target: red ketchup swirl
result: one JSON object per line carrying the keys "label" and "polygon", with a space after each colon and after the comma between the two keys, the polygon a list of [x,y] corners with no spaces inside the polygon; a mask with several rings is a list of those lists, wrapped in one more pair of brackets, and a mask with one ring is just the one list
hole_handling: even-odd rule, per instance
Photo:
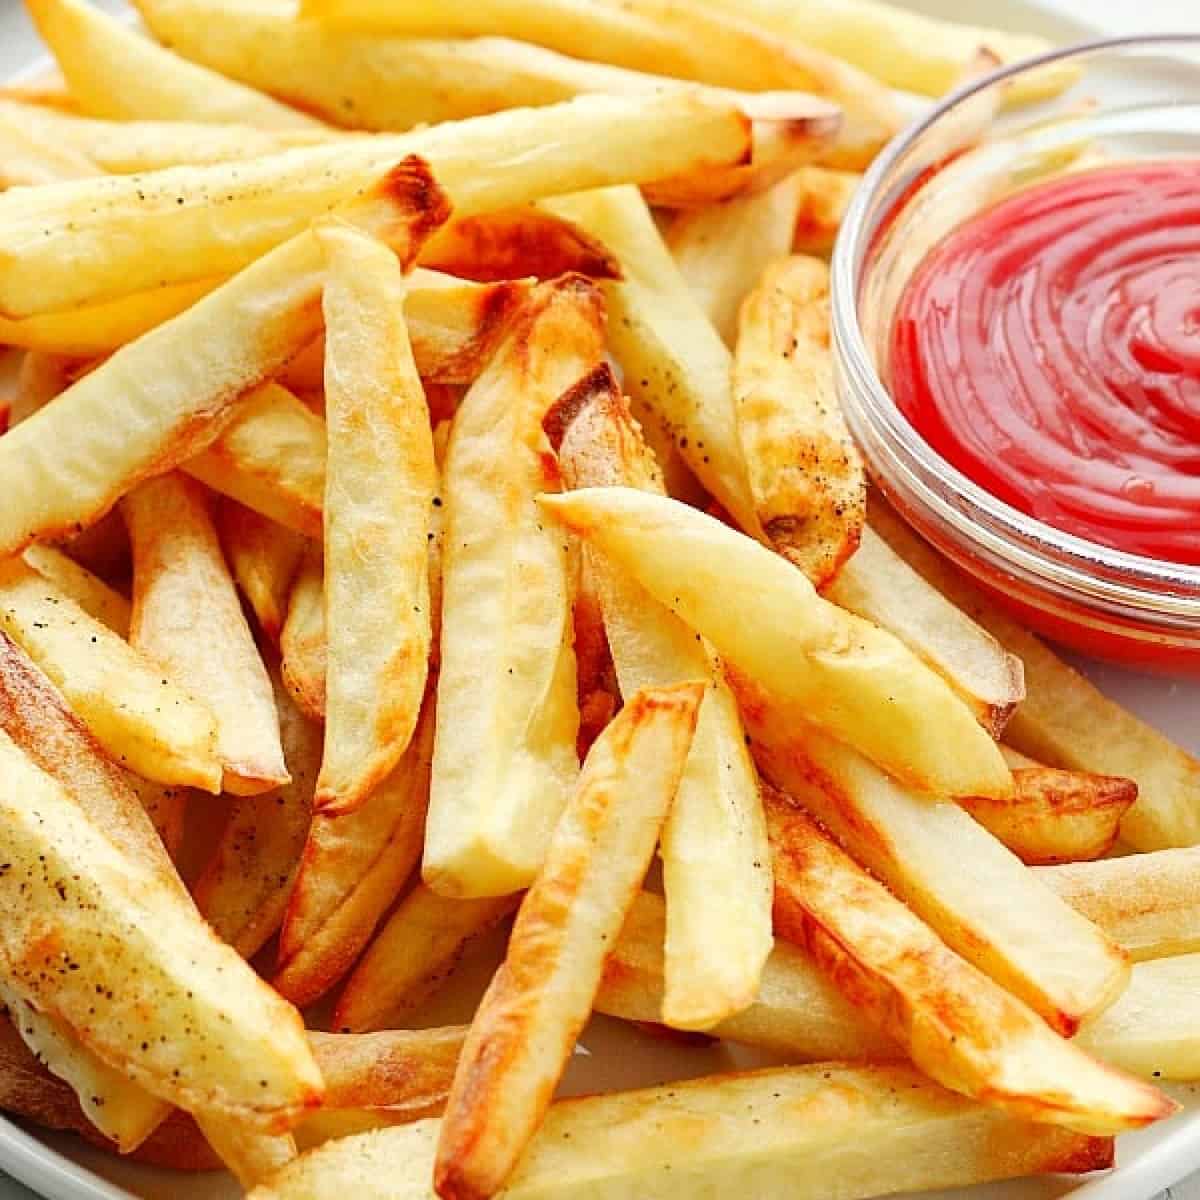
{"label": "red ketchup swirl", "polygon": [[1117,165],[1062,177],[1011,196],[958,228],[925,258],[901,298],[891,335],[890,381],[901,412],[942,457],[996,497],[1051,526],[1109,547],[1178,563],[1200,564],[1200,161],[1168,160]]}

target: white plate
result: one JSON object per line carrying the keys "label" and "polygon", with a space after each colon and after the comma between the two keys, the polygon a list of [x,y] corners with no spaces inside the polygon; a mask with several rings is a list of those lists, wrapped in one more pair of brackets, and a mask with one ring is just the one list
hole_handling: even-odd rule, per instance
{"label": "white plate", "polygon": [[[233,1183],[221,1175],[186,1175],[147,1168],[95,1151],[73,1137],[26,1130],[0,1117],[0,1168],[52,1200],[233,1200],[241,1194]],[[1048,1200],[1069,1195],[1074,1200],[1149,1200],[1163,1189],[1200,1168],[1200,1088],[1194,1106],[1163,1126],[1121,1138],[1116,1171],[1084,1180],[1069,1178],[1023,1180],[952,1192],[926,1193],[923,1200]],[[588,1028],[563,1086],[570,1092],[614,1090],[771,1061],[740,1048],[685,1049],[636,1035],[617,1022],[598,1017]],[[1200,684],[1168,682],[1097,664],[1081,664],[1102,688],[1191,749],[1200,750],[1195,717],[1200,710]],[[1095,35],[1096,28],[1035,0],[1007,0],[1002,19],[993,0],[908,0],[909,6],[938,16],[1037,32],[1063,43]],[[486,946],[461,971],[457,988],[422,1015],[423,1023],[434,1024],[465,1020],[498,952]],[[15,0],[0,0],[0,78],[30,67],[41,53]],[[105,7],[117,8],[122,0],[101,0]],[[1154,0],[1156,19],[1166,0]],[[5,1182],[0,1178],[0,1197],[8,1198]]]}

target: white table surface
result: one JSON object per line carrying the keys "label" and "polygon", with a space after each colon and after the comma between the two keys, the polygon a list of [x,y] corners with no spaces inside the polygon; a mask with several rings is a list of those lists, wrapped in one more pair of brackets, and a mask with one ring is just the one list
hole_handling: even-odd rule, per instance
{"label": "white table surface", "polygon": [[[1113,33],[1139,33],[1200,30],[1200,0],[1051,0],[1040,0],[1047,8],[1055,8]],[[0,80],[23,65],[27,58],[24,34],[27,28],[27,19],[18,0],[0,0]],[[1159,1200],[1200,1200],[1200,1172],[1166,1190]],[[0,1200],[39,1200],[35,1194],[0,1173]],[[1003,0],[997,0],[994,13],[989,18],[991,25],[1002,26]],[[921,0],[907,0],[912,8],[922,8]],[[98,0],[104,7],[110,6],[112,0]]]}

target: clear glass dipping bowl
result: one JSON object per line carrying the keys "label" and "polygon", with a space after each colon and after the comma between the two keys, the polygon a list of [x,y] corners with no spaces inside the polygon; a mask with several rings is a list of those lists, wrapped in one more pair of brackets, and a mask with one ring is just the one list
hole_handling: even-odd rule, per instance
{"label": "clear glass dipping bowl", "polygon": [[[887,345],[897,300],[927,251],[951,229],[1020,187],[1100,160],[1200,156],[1200,35],[1168,35],[1092,42],[1017,64],[956,92],[894,140],[870,168],[849,209],[832,260],[832,332],[839,391],[848,422],[880,490],[919,532],[1039,631],[1091,654],[1161,671],[1200,674],[1200,569],[1120,552],[1057,530],[1016,510],[976,485],[932,450],[898,410],[887,389]],[[1052,100],[1004,110],[999,98],[1014,79],[1026,85],[1035,71],[1076,71],[1073,85]]]}

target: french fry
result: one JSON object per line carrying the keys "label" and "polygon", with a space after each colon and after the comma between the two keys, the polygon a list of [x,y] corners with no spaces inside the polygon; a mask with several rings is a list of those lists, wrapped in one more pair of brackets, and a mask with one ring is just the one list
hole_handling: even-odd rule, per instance
{"label": "french fry", "polygon": [[796,256],[771,264],[741,306],[733,368],[733,386],[739,439],[743,447],[759,522],[773,546],[819,587],[832,579],[858,546],[865,517],[865,469],[844,422],[834,387],[829,337],[829,273],[821,260]]}
{"label": "french fry", "polygon": [[[212,487],[277,522],[315,539],[322,538],[327,444],[325,423],[291,392],[275,384],[267,384],[241,402],[233,422],[206,451],[184,464],[184,469]],[[410,277],[404,310],[418,369],[425,380],[472,383],[493,352],[513,314],[528,295],[533,283],[527,280],[480,285],[419,269]],[[318,372],[322,369],[324,350],[321,342]]]}
{"label": "french fry", "polygon": [[131,611],[129,601],[113,588],[57,548],[43,544],[35,544],[26,548],[22,556],[25,563],[71,598],[86,613],[123,638],[128,634]]}
{"label": "french fry", "polygon": [[0,97],[0,128],[12,128],[28,139],[60,146],[63,153],[76,157],[84,169],[60,178],[75,178],[96,173],[133,174],[182,164],[197,165],[254,159],[295,147],[329,142],[342,135],[321,129],[316,122],[309,129],[269,130],[246,124],[211,124],[194,121],[126,119],[108,120],[76,116]]}
{"label": "french fry", "polygon": [[[825,1200],[835,1180],[840,1200],[861,1200],[887,1191],[958,1187],[989,1180],[1039,1173],[1085,1173],[1112,1165],[1114,1143],[1052,1126],[1032,1124],[948,1093],[908,1066],[821,1064],[711,1077],[636,1091],[561,1101],[553,1105],[504,1193],[506,1200],[685,1200],[704,1188],[734,1196],[752,1179],[757,1197]],[[429,1180],[441,1123],[433,1120],[337,1141],[304,1156],[251,1194],[250,1200],[304,1200],[343,1192],[362,1200],[434,1200]]]}
{"label": "french fry", "polygon": [[[463,1026],[351,1036],[309,1033],[307,1038],[326,1085],[321,1108],[313,1111],[291,1132],[303,1150],[340,1136],[409,1122],[441,1113],[466,1030]],[[52,1076],[22,1041],[10,1021],[0,1018],[0,1108],[47,1128],[77,1132],[109,1151],[118,1151],[114,1142],[102,1137],[85,1116],[70,1086]],[[176,1109],[139,1147],[126,1153],[135,1161],[179,1171],[209,1171],[222,1165],[190,1116]],[[214,1121],[205,1121],[210,1136]]]}
{"label": "french fry", "polygon": [[310,1145],[321,1132],[322,1116],[331,1114],[358,1115],[360,1121],[376,1120],[395,1124],[419,1120],[443,1109],[467,1032],[464,1026],[451,1026],[434,1030],[393,1030],[349,1036],[343,1033],[311,1033],[307,1036],[326,1086],[323,1107],[302,1122],[297,1133],[302,1144]]}
{"label": "french fry", "polygon": [[[0,315],[15,318],[103,302],[138,291],[238,270],[369,188],[397,162],[417,154],[428,160],[460,217],[520,205],[542,196],[629,181],[637,183],[743,163],[748,153],[749,120],[734,106],[675,91],[663,95],[630,97],[588,96],[545,108],[505,112],[402,134],[301,148],[249,162],[175,168],[143,175],[68,182],[39,189],[36,205],[19,189],[0,195]],[[423,192],[404,187],[387,214],[404,252],[421,239],[404,237],[406,215],[425,233],[444,213],[442,193],[427,186]],[[270,294],[281,264],[270,256],[240,276]],[[293,249],[289,277],[307,274],[298,267]],[[302,345],[317,331],[306,322]]]}
{"label": "french fry", "polygon": [[[122,120],[144,118],[243,123],[270,129],[316,129],[320,123],[262,94],[179,57],[141,37],[106,13],[82,0],[31,0],[25,5],[42,37],[52,51],[73,95],[89,115]],[[114,78],[122,80],[121,87],[113,87]]]}
{"label": "french fry", "polygon": [[812,51],[804,42],[780,39],[713,5],[677,7],[664,0],[579,3],[568,0],[540,0],[536,3],[490,0],[463,11],[451,11],[430,2],[395,7],[369,0],[305,0],[304,14],[354,29],[414,36],[469,37],[501,35],[544,46],[564,54],[720,87],[754,91],[785,89],[813,92],[837,102],[846,112],[845,144],[835,160],[838,165],[864,166],[899,127],[899,116],[886,90],[865,74],[828,55]]}
{"label": "french fry", "polygon": [[[710,641],[727,665],[769,690],[774,700],[804,714],[861,751],[898,778],[934,794],[1006,794],[1012,781],[999,750],[945,683],[892,636],[820,599],[801,572],[778,556],[718,521],[677,502],[626,488],[585,489],[542,499],[543,509],[622,566],[659,601]],[[721,582],[732,575],[741,581],[744,602],[730,606]]]}
{"label": "french fry", "polygon": [[134,1152],[166,1120],[171,1106],[128,1079],[123,1071],[104,1062],[83,1045],[63,1021],[40,1012],[9,987],[7,979],[0,978],[0,1002],[22,1041],[54,1077],[63,1081],[76,1101],[82,1125],[93,1127],[113,1142],[122,1153]]}
{"label": "french fry", "polygon": [[1048,1028],[1034,1012],[951,951],[933,932],[845,853],[810,818],[777,792],[764,798],[774,855],[776,879],[775,922],[780,935],[803,947],[844,995],[904,1047],[916,1065],[944,1086],[1029,1119],[1061,1125],[1086,1133],[1109,1134],[1143,1126],[1170,1113],[1176,1106],[1162,1093],[1096,1062]]}
{"label": "french fry", "polygon": [[[862,1008],[841,994],[804,950],[778,939],[764,970],[761,989],[753,1004],[714,1028],[713,1035],[770,1051],[796,1062],[886,1060],[899,1056],[898,1044],[868,1019]],[[1083,1027],[1072,1042],[1102,1061],[1147,1079],[1194,1079],[1200,1076],[1195,1015],[1196,977],[1200,956],[1189,954],[1169,959],[1134,964],[1129,986],[1111,1007]],[[657,1020],[663,996],[663,946],[665,914],[662,898],[643,892],[637,899],[607,964],[596,1002],[597,1011],[638,1023]]]}
{"label": "french fry", "polygon": [[0,628],[20,646],[61,691],[68,704],[114,761],[160,784],[191,786],[216,793],[220,790],[221,768],[215,750],[216,721],[206,707],[163,677],[160,669],[102,624],[87,615],[65,593],[14,558],[0,564]]}
{"label": "french fry", "polygon": [[232,421],[202,453],[181,464],[184,471],[262,516],[310,538],[321,540],[327,445],[325,423],[294,394],[274,383],[265,383],[241,400]]}
{"label": "french fry", "polygon": [[738,438],[730,375],[732,358],[690,293],[641,196],[632,188],[602,190],[549,202],[544,206],[598,236],[618,258],[624,279],[603,285],[609,308],[610,349],[622,367],[629,396],[652,413],[703,486],[751,533],[758,529],[745,461]]}
{"label": "french fry", "polygon": [[90,306],[13,320],[0,315],[0,344],[29,348],[33,351],[85,359],[106,355],[184,311],[224,281],[218,277],[150,290]]}
{"label": "french fry", "polygon": [[282,1168],[297,1157],[297,1145],[291,1133],[264,1134],[240,1124],[235,1124],[222,1118],[199,1113],[194,1118],[201,1133],[224,1164],[247,1191]]}
{"label": "french fry", "polygon": [[305,548],[304,540],[298,535],[263,516],[259,513],[227,498],[221,498],[215,509],[215,521],[219,531],[221,544],[232,574],[265,635],[277,642],[286,615],[291,586]]}
{"label": "french fry", "polygon": [[863,528],[858,549],[824,590],[826,597],[841,607],[891,632],[948,683],[992,736],[998,738],[1025,694],[1023,663],[914,570],[868,525]]}
{"label": "french fry", "polygon": [[1200,951],[1200,927],[1198,907],[1200,892],[1200,848],[1177,848],[1086,863],[1056,865],[1040,869],[1035,873],[1044,884],[1099,927],[1137,961]]}
{"label": "french fry", "polygon": [[1137,786],[1130,780],[1043,767],[1007,749],[1004,754],[1013,771],[1014,789],[1012,797],[1001,799],[959,797],[960,805],[1027,864],[1036,865],[1101,859],[1116,842],[1121,818],[1137,798]]}
{"label": "french fry", "polygon": [[[667,901],[666,982],[661,1020],[676,1029],[707,1029],[752,1001],[772,940],[769,856],[755,770],[746,748],[736,704],[708,650],[687,627],[612,563],[585,547],[588,576],[597,595],[621,692],[628,696],[642,687],[700,678],[708,683],[686,768],[664,829],[660,848]],[[566,425],[557,439],[559,460],[568,487],[625,485],[661,493],[663,486],[607,365],[569,391],[547,418],[549,423]]]}
{"label": "french fry", "polygon": [[311,824],[280,931],[279,968],[272,985],[301,1008],[323,995],[351,969],[387,911],[419,863],[423,844],[434,730],[434,704],[430,694],[408,750],[390,776],[382,782],[359,809],[347,815],[316,814]]}
{"label": "french fry", "polygon": [[55,68],[40,72],[36,81],[10,81],[0,88],[0,96],[14,102],[46,108],[56,111],[77,115],[80,111],[78,101],[71,95],[61,74]]}
{"label": "french fry", "polygon": [[[0,523],[0,552],[11,553],[35,540],[53,537],[94,522],[136,483],[188,459],[211,443],[236,412],[236,401],[314,337],[320,318],[316,302],[323,284],[324,265],[314,234],[306,233],[270,253],[184,313],[117,353],[0,441],[0,471],[15,500],[5,505]],[[388,235],[406,257],[446,214],[445,200],[422,163],[410,160],[393,169],[382,183],[346,215]]]}
{"label": "french fry", "polygon": [[290,781],[269,796],[236,797],[214,854],[191,887],[197,907],[221,939],[233,947],[243,958],[251,959],[281,926],[300,864],[310,826],[311,804],[321,757],[321,731],[297,709],[273,673],[275,703],[278,710],[282,744]]}
{"label": "french fry", "polygon": [[[713,1036],[772,1050],[796,1061],[895,1059],[903,1055],[897,1043],[856,1009],[819,970],[802,949],[777,939],[763,968],[760,987],[752,1003],[710,1029]],[[661,897],[644,891],[636,899],[606,965],[594,1007],[600,1012],[630,1021],[655,1022],[663,1021],[665,958],[666,905]]]}
{"label": "french fry", "polygon": [[182,885],[145,809],[145,801],[134,785],[137,781],[105,754],[80,720],[71,712],[49,680],[7,636],[0,633],[0,726],[37,766],[55,778],[88,817],[105,832],[117,849],[156,875],[163,884],[184,894]]}
{"label": "french fry", "polygon": [[280,637],[281,673],[284,684],[296,705],[311,721],[324,722],[326,700],[326,651],[323,565],[320,551],[315,547],[310,547],[300,565],[289,596],[287,613]]}
{"label": "french fry", "polygon": [[620,278],[620,266],[602,242],[569,223],[527,206],[450,222],[422,260],[424,266],[455,276],[482,282],[496,282],[533,276],[545,280],[573,272],[597,279]]}
{"label": "french fry", "polygon": [[349,229],[330,225],[317,231],[330,268],[323,299],[326,330],[325,368],[328,457],[324,515],[326,637],[327,641],[325,749],[313,805],[330,815],[355,812],[401,759],[415,730],[425,689],[432,636],[428,568],[429,518],[437,477],[429,415],[403,318],[404,282],[397,259],[384,245]]}
{"label": "french fry", "polygon": [[[73,1087],[47,1070],[48,1054],[28,1048],[15,1027],[19,1017],[10,1012],[7,1018],[0,1015],[0,1109],[48,1129],[75,1132],[117,1153],[122,1140],[117,1136],[109,1138],[88,1118]],[[212,1170],[220,1165],[186,1115],[177,1111],[134,1148],[127,1138],[125,1153],[135,1161],[182,1170]],[[113,1110],[121,1103],[119,1095],[106,1093],[98,1115],[112,1120]],[[123,1081],[127,1090],[138,1093],[158,1110],[167,1111],[170,1107]],[[94,1079],[79,1088],[79,1095],[100,1096]],[[93,1059],[97,1070],[108,1070]]]}
{"label": "french fry", "polygon": [[190,794],[188,789],[177,786],[168,786],[144,778],[132,772],[127,772],[127,780],[133,789],[172,861],[178,862],[183,845],[185,822]]}
{"label": "french fry", "polygon": [[0,191],[11,188],[38,186],[59,181],[91,177],[104,173],[84,155],[67,146],[47,144],[29,135],[19,122],[12,121],[4,111],[0,109]]}
{"label": "french fry", "polygon": [[1155,961],[1140,962],[1134,966],[1129,986],[1119,1001],[1082,1029],[1076,1040],[1088,1052],[1118,1068],[1148,1079],[1188,1081],[1200,1080],[1200,1039],[1197,1035],[1196,1010],[1200,979],[1200,954],[1186,954]]}
{"label": "french fry", "polygon": [[[892,87],[938,97],[958,85],[982,45],[1006,64],[1050,50],[1050,43],[1036,35],[942,20],[879,0],[805,0],[800,5],[783,0],[754,0],[746,5],[737,0],[714,0],[716,6],[788,39],[816,47],[846,60]],[[1020,86],[1016,100],[1030,101],[1054,95],[1075,80],[1075,72],[1070,66],[1060,64],[1047,68]]]}
{"label": "french fry", "polygon": [[419,882],[388,918],[350,976],[335,1009],[330,1025],[336,1030],[355,1033],[388,1028],[439,989],[470,943],[515,912],[521,895],[475,899],[446,899]]}
{"label": "french fry", "polygon": [[861,179],[861,175],[856,172],[818,166],[804,166],[797,169],[792,178],[799,190],[799,202],[791,249],[797,253],[826,256],[830,253],[851,198]]}
{"label": "french fry", "polygon": [[745,296],[757,285],[767,266],[790,252],[802,194],[799,173],[793,173],[769,188],[745,196],[677,214],[666,230],[666,242],[691,292],[726,344],[732,347],[736,340],[739,309]]}
{"label": "french fry", "polygon": [[1006,739],[1016,748],[1051,766],[1133,779],[1138,786],[1138,798],[1121,821],[1121,839],[1143,852],[1200,843],[1200,761],[1100,692],[1089,681],[985,597],[883,504],[873,504],[870,511],[871,526],[922,576],[983,627],[1024,664],[1026,697],[1006,729]]}
{"label": "french fry", "polygon": [[434,1168],[434,1187],[445,1200],[470,1200],[500,1192],[542,1120],[578,1036],[590,1014],[609,944],[615,941],[653,857],[658,838],[682,778],[705,689],[703,682],[642,689],[630,695],[623,709],[592,746],[575,790],[551,839],[543,867],[520,905],[506,956],[480,1004],[464,1046],[442,1124]]}
{"label": "french fry", "polygon": [[123,499],[122,508],[133,548],[134,570],[130,644],[164,669],[167,676],[203,698],[217,723],[216,753],[223,767],[223,790],[234,795],[256,795],[288,783],[271,683],[239,601],[210,516],[208,496],[201,485],[174,472],[143,483]]}
{"label": "french fry", "polygon": [[538,870],[549,838],[579,768],[575,750],[578,717],[571,621],[571,569],[566,538],[540,514],[535,496],[557,482],[557,469],[541,421],[555,398],[600,361],[603,350],[602,300],[594,286],[578,276],[540,285],[515,319],[495,357],[462,401],[454,422],[443,478],[446,518],[437,728],[423,867],[425,883],[451,897],[505,895],[527,886]]}
{"label": "french fry", "polygon": [[1082,1022],[1115,1001],[1127,981],[1129,968],[1124,953],[1096,927],[1052,893],[1018,859],[954,803],[912,794],[849,748],[834,741],[785,711],[735,685],[758,765],[768,779],[807,808],[850,853],[926,921],[952,949],[1035,1010],[1058,1032],[1070,1037]]}
{"label": "french fry", "polygon": [[720,103],[731,103],[753,120],[751,163],[698,173],[693,171],[652,184],[655,202],[673,205],[703,204],[768,185],[797,164],[830,157],[870,157],[870,130],[855,129],[853,137],[867,136],[869,145],[844,148],[837,136],[842,126],[840,108],[806,91],[742,91],[710,87],[602,63],[584,61],[511,38],[434,39],[356,33],[296,19],[286,4],[258,3],[251,9],[217,0],[151,1],[142,5],[144,18],[162,37],[198,61],[336,123],[373,130],[402,130],[477,116],[506,108],[544,106],[587,93],[640,97],[685,89]]}
{"label": "french fry", "polygon": [[[320,1076],[304,1041],[299,1016],[211,933],[188,901],[116,850],[53,779],[35,766],[6,735],[0,736],[4,854],[14,866],[0,878],[0,897],[9,916],[0,934],[7,978],[21,997],[74,1031],[96,1055],[154,1094],[188,1108],[221,1112],[269,1133],[283,1130],[320,1099]],[[47,971],[47,953],[60,966]]]}

